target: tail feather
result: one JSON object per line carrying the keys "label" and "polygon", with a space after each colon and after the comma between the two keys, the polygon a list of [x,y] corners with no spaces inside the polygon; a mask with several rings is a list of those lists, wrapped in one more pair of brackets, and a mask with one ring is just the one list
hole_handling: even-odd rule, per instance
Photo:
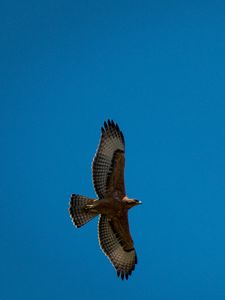
{"label": "tail feather", "polygon": [[96,200],[87,197],[75,194],[72,194],[70,200],[69,212],[72,220],[75,226],[79,228],[80,227],[84,225],[95,217],[98,214],[89,212],[88,211],[84,209],[87,204],[91,204]]}

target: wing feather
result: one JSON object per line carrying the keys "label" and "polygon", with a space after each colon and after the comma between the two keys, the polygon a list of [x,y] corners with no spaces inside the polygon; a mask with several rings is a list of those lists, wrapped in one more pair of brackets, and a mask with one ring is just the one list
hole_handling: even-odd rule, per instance
{"label": "wing feather", "polygon": [[124,157],[125,147],[125,143],[123,133],[120,131],[119,126],[112,121],[108,120],[108,123],[104,122],[104,127],[101,128],[102,132],[100,142],[95,156],[93,161],[92,168],[92,175],[94,187],[97,194],[100,198],[104,198],[107,192],[111,192],[116,190],[123,196],[125,195],[124,174],[124,169],[125,161]]}
{"label": "wing feather", "polygon": [[[114,220],[108,221],[106,215],[101,215],[99,220],[98,227],[98,233],[100,245],[103,251],[107,256],[117,271],[117,275],[124,279],[125,276],[126,280],[133,270],[134,270],[137,263],[137,258],[136,254],[131,237],[130,238],[129,228],[124,228],[122,232],[121,230],[117,231],[120,226],[116,225],[118,221],[114,222]],[[126,246],[130,244],[130,248]],[[128,235],[128,241],[126,240]]]}

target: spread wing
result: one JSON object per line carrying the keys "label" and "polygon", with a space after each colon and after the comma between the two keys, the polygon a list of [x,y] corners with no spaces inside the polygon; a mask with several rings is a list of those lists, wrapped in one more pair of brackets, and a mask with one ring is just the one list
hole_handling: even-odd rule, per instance
{"label": "spread wing", "polygon": [[105,215],[101,215],[99,220],[98,227],[98,233],[100,245],[103,251],[107,256],[117,271],[117,275],[124,279],[125,276],[126,280],[132,272],[135,268],[135,264],[137,264],[137,258],[132,239],[130,235],[127,215],[121,219],[117,219],[107,220],[107,217]]}
{"label": "spread wing", "polygon": [[99,198],[103,198],[108,193],[115,191],[117,191],[121,197],[125,196],[124,173],[125,157],[124,159],[125,146],[124,137],[117,124],[112,121],[108,120],[101,129],[102,131],[100,142],[95,156],[93,161],[92,170],[92,174],[94,187],[97,194]]}

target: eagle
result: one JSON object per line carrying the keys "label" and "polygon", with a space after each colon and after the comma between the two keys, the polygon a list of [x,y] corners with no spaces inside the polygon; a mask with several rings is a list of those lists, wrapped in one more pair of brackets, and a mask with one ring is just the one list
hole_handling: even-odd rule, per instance
{"label": "eagle", "polygon": [[69,213],[74,225],[78,228],[84,225],[99,214],[98,229],[98,236],[100,247],[111,262],[117,272],[117,276],[123,280],[124,278],[128,279],[137,264],[137,257],[132,238],[130,233],[128,219],[128,210],[137,205],[142,203],[135,199],[128,198],[126,194],[124,179],[125,155],[125,142],[123,134],[118,125],[112,120],[108,120],[101,129],[101,135],[100,142],[93,160],[92,167],[92,176],[94,188],[98,198],[95,199],[73,193],[70,198]]}

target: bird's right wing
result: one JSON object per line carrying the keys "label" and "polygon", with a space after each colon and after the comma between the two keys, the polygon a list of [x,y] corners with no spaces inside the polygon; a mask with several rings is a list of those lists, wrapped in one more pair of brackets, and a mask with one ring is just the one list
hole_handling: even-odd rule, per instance
{"label": "bird's right wing", "polygon": [[135,250],[133,246],[133,242],[129,232],[128,219],[126,218],[124,223],[122,220],[122,224],[119,220],[108,220],[105,215],[101,215],[99,220],[98,227],[98,233],[100,245],[103,251],[109,259],[117,271],[117,275],[127,279],[132,272],[135,268],[135,264],[137,264],[137,258]]}
{"label": "bird's right wing", "polygon": [[125,195],[124,173],[125,157],[124,159],[125,146],[124,137],[122,133],[117,124],[109,120],[108,122],[104,122],[104,127],[102,127],[102,132],[100,142],[95,156],[93,161],[92,168],[92,174],[94,187],[97,194],[100,198],[104,198],[107,193],[116,192],[122,199]]}

